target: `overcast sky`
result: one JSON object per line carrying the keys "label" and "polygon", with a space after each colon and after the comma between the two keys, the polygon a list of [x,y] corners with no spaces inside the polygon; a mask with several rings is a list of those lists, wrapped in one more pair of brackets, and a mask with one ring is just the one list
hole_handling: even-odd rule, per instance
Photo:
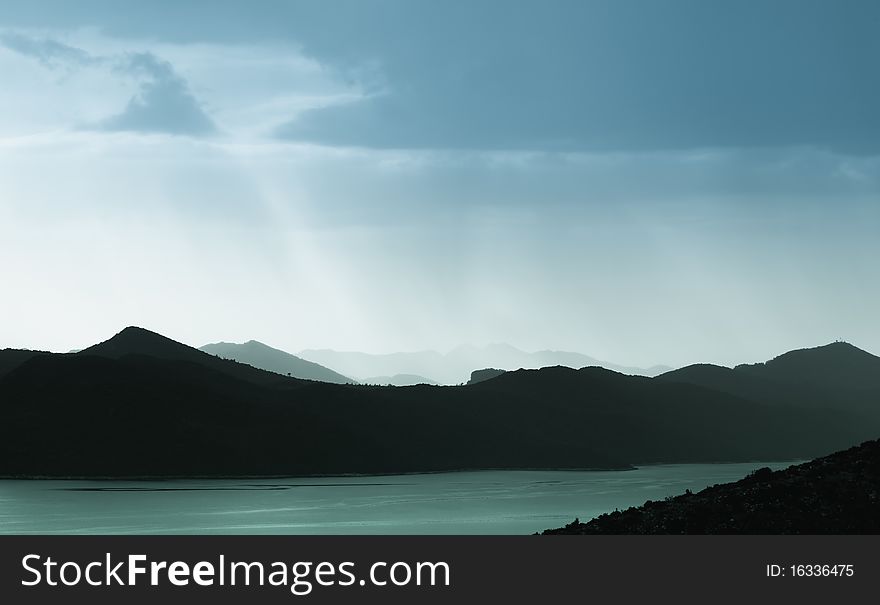
{"label": "overcast sky", "polygon": [[880,3],[870,1],[496,1],[154,2],[6,0],[0,7],[0,346],[66,351],[107,338],[126,325],[141,325],[190,344],[256,339],[290,351],[319,347],[384,352],[506,342],[524,349],[570,349],[622,364],[740,363],[841,338],[880,354]]}

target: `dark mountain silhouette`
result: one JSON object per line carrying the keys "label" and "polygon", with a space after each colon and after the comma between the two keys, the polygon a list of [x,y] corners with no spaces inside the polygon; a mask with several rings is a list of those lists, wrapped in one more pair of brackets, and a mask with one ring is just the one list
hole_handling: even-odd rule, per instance
{"label": "dark mountain silhouette", "polygon": [[118,359],[131,355],[149,356],[168,361],[189,361],[255,384],[266,385],[295,384],[295,379],[231,360],[221,358],[180,343],[161,335],[139,327],[127,327],[110,339],[82,350],[74,355],[83,356],[94,356]]}
{"label": "dark mountain silhouette", "polygon": [[369,377],[362,380],[364,384],[387,386],[385,385],[396,386],[413,386],[422,384],[433,385],[438,384],[434,381],[419,375],[409,374],[396,374],[393,376],[381,376]]}
{"label": "dark mountain silhouette", "polygon": [[128,328],[110,340],[75,354],[42,354],[29,357],[0,379],[0,476],[204,476],[387,473],[485,468],[621,468],[644,463],[734,461],[805,458],[823,454],[877,434],[880,424],[855,410],[828,407],[796,408],[787,403],[757,401],[697,385],[625,375],[599,368],[520,370],[462,387],[341,385],[293,379],[210,355],[146,330]]}
{"label": "dark mountain silhouette", "polygon": [[434,387],[369,387],[300,381],[295,388],[258,385],[192,361],[170,361],[133,353],[116,359],[84,355],[45,355],[32,358],[0,380],[3,421],[0,425],[0,476],[90,476],[94,477],[294,475],[363,473],[392,473],[480,468],[626,468],[626,461],[614,454],[599,452],[570,430],[566,436],[547,430],[556,421],[528,422],[526,418],[544,415],[517,402],[482,402],[476,396],[452,397],[457,389]]}
{"label": "dark mountain silhouette", "polygon": [[827,388],[880,389],[880,358],[845,342],[836,342],[820,347],[797,350],[786,353],[764,363],[737,366],[735,370],[779,382],[796,383]]}
{"label": "dark mountain silhouette", "polygon": [[201,351],[227,359],[231,359],[257,368],[276,373],[302,379],[341,384],[351,383],[355,381],[319,364],[305,360],[278,349],[273,348],[260,342],[252,340],[241,344],[221,342],[209,344],[199,347]]}
{"label": "dark mountain silhouette", "polygon": [[47,354],[48,352],[16,349],[4,349],[0,351],[0,378],[29,359],[38,355]]}
{"label": "dark mountain silhouette", "polygon": [[657,502],[648,501],[642,506],[602,515],[586,523],[574,522],[562,528],[544,531],[546,534],[880,534],[880,440],[875,440],[810,462],[774,472],[767,468],[759,469],[737,482],[712,486],[696,493],[689,493]]}
{"label": "dark mountain silhouette", "polygon": [[490,368],[479,370],[473,371],[467,384],[470,385],[497,377],[505,373],[505,370]]}
{"label": "dark mountain silhouette", "polygon": [[823,454],[862,440],[880,430],[880,422],[867,423],[856,413],[817,409],[806,412],[787,405],[767,405],[694,385],[670,383],[643,377],[629,376],[596,367],[577,369],[555,367],[509,372],[465,388],[481,394],[481,399],[527,398],[551,416],[576,406],[578,414],[568,416],[582,436],[602,451],[624,451],[632,464],[706,461],[711,462],[742,460],[801,458]]}
{"label": "dark mountain silhouette", "polygon": [[697,364],[662,374],[657,380],[694,384],[757,401],[768,403],[783,403],[801,407],[829,407],[852,410],[880,418],[880,358],[849,344],[839,342],[820,347],[789,352],[765,363],[736,366],[732,369],[708,364]]}

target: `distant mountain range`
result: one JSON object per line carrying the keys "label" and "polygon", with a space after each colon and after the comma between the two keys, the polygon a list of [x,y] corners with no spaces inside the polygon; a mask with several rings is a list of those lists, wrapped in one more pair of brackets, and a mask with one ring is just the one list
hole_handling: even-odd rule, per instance
{"label": "distant mountain range", "polygon": [[876,378],[880,373],[880,358],[843,343],[791,353],[761,366],[711,369],[711,382],[700,365],[651,379],[590,367],[579,370],[562,367],[475,374],[481,381],[465,386],[379,387],[300,380],[212,355],[141,328],[128,328],[106,341],[71,355],[14,350],[0,351],[0,476],[220,476],[391,473],[483,468],[623,468],[646,463],[741,461],[813,457],[866,439],[880,432]]}
{"label": "distant mountain range", "polygon": [[199,347],[201,351],[224,358],[233,360],[265,370],[302,379],[341,384],[351,383],[355,381],[319,364],[305,360],[281,350],[273,348],[257,341],[252,340],[241,344],[220,342]]}
{"label": "distant mountain range", "polygon": [[[486,468],[626,468],[636,464],[795,459],[821,455],[877,435],[880,430],[876,376],[880,375],[880,358],[842,343],[785,355],[755,370],[737,369],[713,386],[691,382],[687,371],[652,379],[591,367],[578,370],[562,367],[509,371],[467,386],[380,387],[307,381],[274,373],[212,355],[134,326],[101,343],[73,355],[10,350],[0,351],[0,476],[244,476],[385,473]],[[801,400],[799,378],[808,376],[813,397]]]}
{"label": "distant mountain range", "polygon": [[384,386],[413,386],[422,384],[433,385],[438,384],[434,381],[425,377],[412,374],[396,374],[393,376],[378,376],[365,378],[361,382],[365,384]]}
{"label": "distant mountain range", "polygon": [[626,367],[602,361],[580,353],[548,350],[529,353],[506,344],[493,344],[483,347],[464,345],[444,354],[434,351],[425,351],[405,353],[373,354],[358,352],[341,352],[328,349],[309,349],[299,352],[299,357],[321,364],[363,382],[372,382],[365,377],[376,376],[392,376],[398,374],[413,374],[439,384],[462,384],[468,381],[472,371],[484,368],[497,368],[505,370],[532,369],[559,365],[574,368],[593,366],[601,367],[630,375],[655,376],[671,370],[666,366],[656,366],[649,368]]}

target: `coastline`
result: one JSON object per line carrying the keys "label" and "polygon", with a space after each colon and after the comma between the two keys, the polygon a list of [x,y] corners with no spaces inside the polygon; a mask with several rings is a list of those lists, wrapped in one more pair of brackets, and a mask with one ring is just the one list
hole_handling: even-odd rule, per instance
{"label": "coastline", "polygon": [[[570,467],[560,468],[534,467],[511,468],[507,467],[486,468],[466,468],[445,470],[372,473],[348,473],[289,475],[152,475],[130,476],[75,476],[13,475],[0,475],[0,481],[161,481],[206,480],[300,479],[376,477],[430,475],[478,472],[525,472],[529,471],[542,472],[608,472],[637,470],[639,466],[629,465],[625,467],[596,467],[574,468]],[[682,464],[714,464],[705,462],[681,463]]]}

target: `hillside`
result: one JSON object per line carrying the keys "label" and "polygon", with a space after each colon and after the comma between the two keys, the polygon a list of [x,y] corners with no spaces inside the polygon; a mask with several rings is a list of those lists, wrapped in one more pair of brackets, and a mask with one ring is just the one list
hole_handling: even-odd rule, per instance
{"label": "hillside", "polygon": [[734,369],[708,364],[696,364],[663,374],[655,380],[694,384],[759,402],[816,408],[825,407],[843,410],[850,410],[880,418],[880,358],[846,343],[833,343],[825,346],[788,352],[765,363],[738,365]]}
{"label": "hillside", "polygon": [[503,370],[492,368],[486,368],[479,370],[474,370],[471,374],[470,378],[466,384],[471,385],[495,378],[505,373],[505,370]]}
{"label": "hillside", "polygon": [[270,347],[260,342],[252,340],[241,344],[221,342],[209,344],[200,347],[201,351],[226,359],[231,359],[264,370],[301,379],[341,384],[353,383],[353,380],[319,364],[305,360],[284,351]]}
{"label": "hillside", "polygon": [[293,379],[210,355],[146,330],[128,328],[109,341],[75,354],[32,355],[0,379],[0,475],[90,476],[285,475],[410,472],[486,468],[625,468],[635,464],[800,459],[824,454],[871,437],[880,431],[878,419],[854,409],[796,408],[784,402],[765,403],[697,385],[631,376],[593,367],[579,370],[562,367],[512,371],[471,385],[458,387],[341,385]]}
{"label": "hillside", "polygon": [[295,385],[296,379],[230,360],[220,358],[183,344],[161,335],[139,327],[127,327],[110,339],[82,350],[74,355],[81,356],[91,356],[120,359],[130,355],[148,356],[167,361],[185,361],[195,363],[255,384],[268,386]]}
{"label": "hillside", "polygon": [[47,352],[17,349],[4,349],[0,351],[0,378],[8,373],[28,360],[38,355],[49,354]]}
{"label": "hillside", "polygon": [[740,481],[713,486],[696,493],[688,493],[672,498],[602,515],[586,523],[574,522],[560,529],[546,530],[545,534],[880,534],[880,440],[875,440],[810,462],[774,472],[767,468],[759,469]]}
{"label": "hillside", "polygon": [[[480,468],[626,468],[627,462],[613,453],[599,452],[581,438],[547,430],[552,420],[528,422],[523,418],[542,414],[517,403],[511,414],[503,402],[486,402],[477,418],[471,416],[478,403],[477,399],[449,397],[456,389],[433,387],[366,387],[309,382],[297,389],[267,388],[193,362],[164,360],[136,354],[115,359],[92,356],[44,355],[28,360],[0,381],[0,398],[3,420],[0,424],[0,476],[215,476],[392,473]],[[434,398],[418,389],[433,389],[445,396]],[[504,415],[518,427],[511,431]]]}
{"label": "hillside", "polygon": [[825,388],[870,389],[880,389],[880,358],[845,342],[836,342],[820,347],[797,350],[786,353],[764,363],[738,365],[734,371],[745,373],[780,382],[795,383]]}
{"label": "hillside", "polygon": [[834,412],[820,408],[807,412],[782,404],[772,406],[694,385],[667,383],[648,378],[624,375],[600,368],[569,369],[562,366],[537,370],[518,370],[466,387],[484,400],[500,400],[506,398],[528,398],[547,413],[556,415],[559,408],[577,410],[576,428],[584,438],[606,450],[625,452],[632,464],[706,461],[711,462],[740,460],[802,458],[823,454],[865,439],[873,434],[867,428],[880,430],[880,422],[865,423],[864,417],[854,412]]}

